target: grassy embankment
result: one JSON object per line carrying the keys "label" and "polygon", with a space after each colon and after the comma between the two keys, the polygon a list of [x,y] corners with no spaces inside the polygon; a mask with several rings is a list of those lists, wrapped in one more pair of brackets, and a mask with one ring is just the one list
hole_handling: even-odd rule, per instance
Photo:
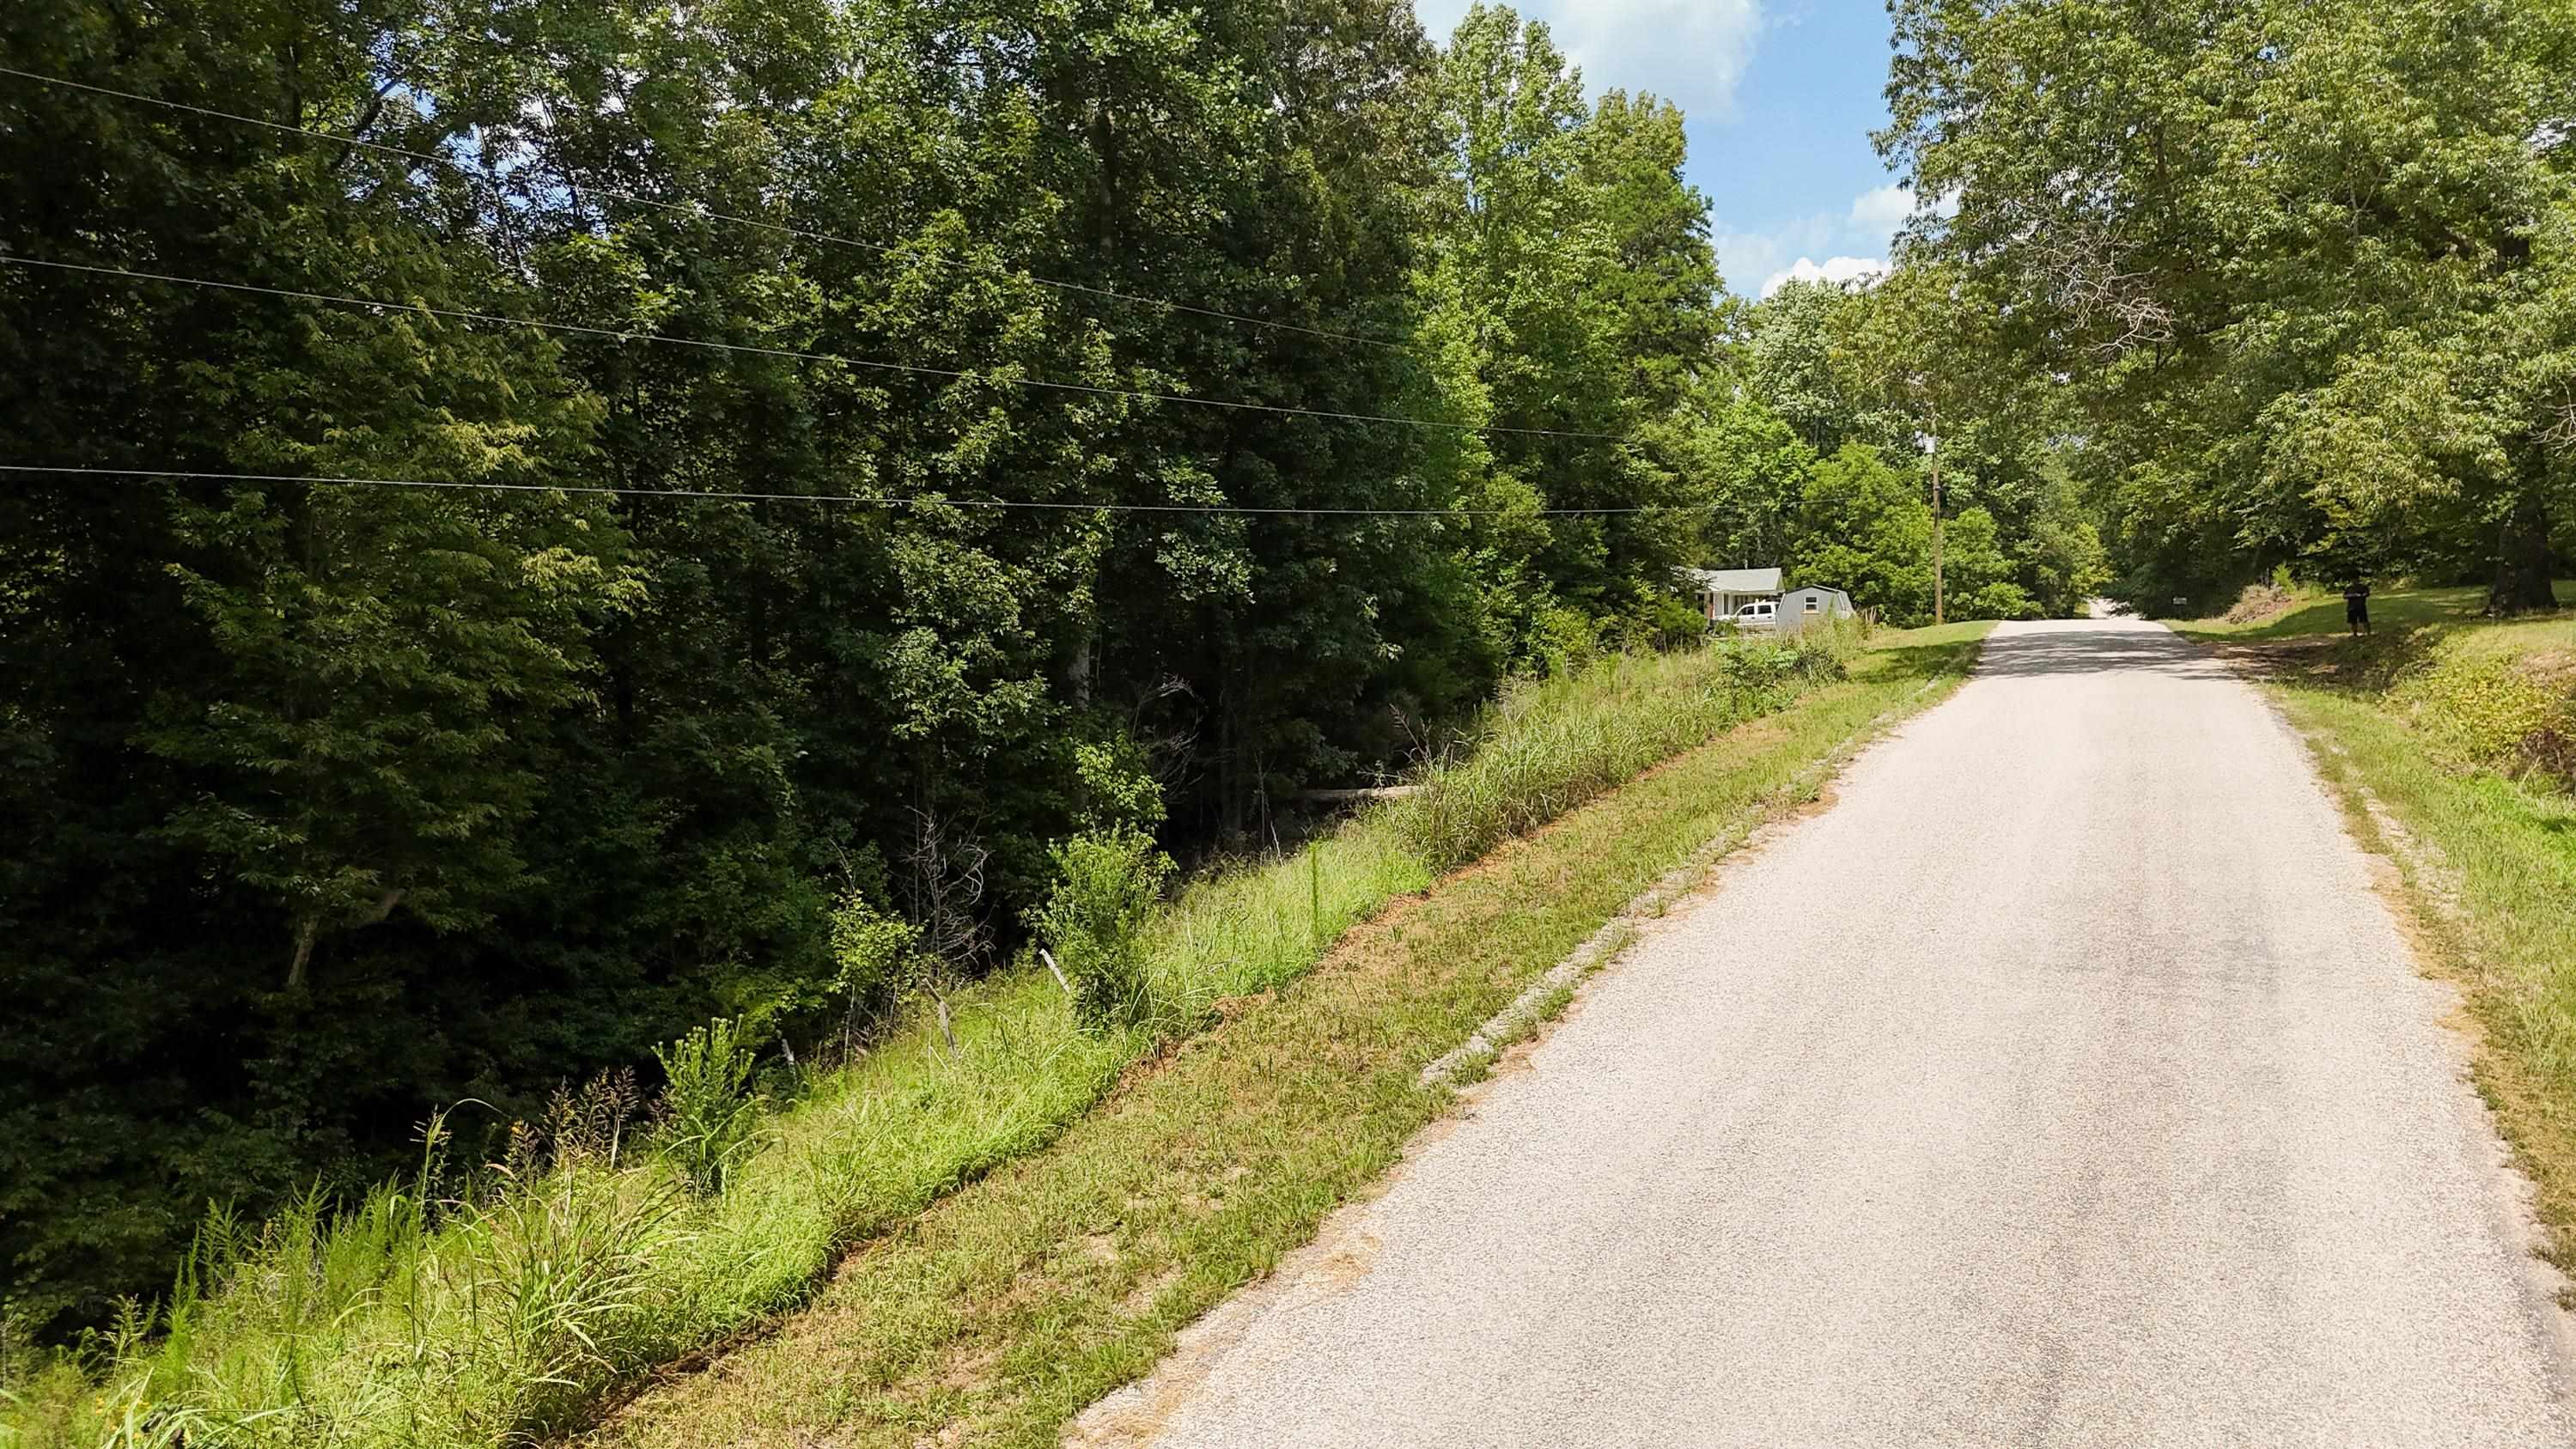
{"label": "grassy embankment", "polygon": [[[1842,739],[1961,664],[1974,629],[1931,638],[1883,636],[1844,683],[1776,648],[1734,649],[1625,661],[1521,691],[1496,708],[1467,753],[1425,775],[1421,794],[1361,816],[1291,858],[1210,875],[1185,887],[1150,925],[1146,963],[1162,1008],[1145,1028],[1085,1033],[1046,972],[1022,970],[948,998],[956,1045],[926,1016],[855,1062],[798,1084],[787,1107],[754,1118],[710,1191],[704,1140],[640,1118],[614,1083],[569,1096],[526,1153],[456,1199],[422,1186],[388,1188],[354,1214],[292,1213],[250,1230],[217,1232],[163,1314],[69,1362],[8,1369],[0,1444],[494,1445],[539,1439],[580,1424],[642,1371],[706,1356],[822,1292],[822,1306],[777,1343],[797,1343],[881,1272],[931,1271],[876,1306],[897,1316],[867,1349],[893,1368],[834,1383],[885,1426],[936,1413],[901,1376],[931,1366],[961,1385],[951,1346],[974,1324],[1014,1363],[1057,1364],[1087,1320],[1046,1311],[994,1320],[967,1284],[949,1293],[935,1225],[991,1213],[1031,1181],[1071,1183],[1076,1218],[998,1219],[968,1271],[1031,1272],[1026,1235],[1074,1232],[1073,1287],[1091,1292],[1102,1252],[1088,1228],[1108,1179],[1127,1173],[1171,1195],[1142,1200],[1134,1222],[1236,1191],[1258,1211],[1214,1240],[1158,1235],[1175,1291],[1156,1294],[1144,1341],[1123,1330],[1087,1378],[1058,1380],[1045,1404],[1148,1363],[1171,1326],[1308,1232],[1324,1206],[1365,1180],[1436,1106],[1434,1094],[1395,1087],[1387,1060],[1428,1058],[1635,890]],[[1417,913],[1463,926],[1413,936],[1422,968],[1343,1002],[1336,987],[1247,1013],[1246,1001],[1296,981],[1348,930],[1493,847],[1731,729],[1733,734],[1626,793],[1594,823],[1465,874]],[[1225,1168],[1192,1174],[1225,1122],[1269,1135]],[[1178,1040],[1180,1055],[1086,1118],[1139,1059]],[[1326,1030],[1243,1081],[1241,1050]],[[1392,920],[1362,932],[1351,953],[1406,938]],[[1564,852],[1560,890],[1526,869]],[[1778,724],[1748,723],[1797,699],[1802,707]],[[877,1241],[826,1282],[844,1252]]]}
{"label": "grassy embankment", "polygon": [[[2537,1205],[2559,1267],[2576,1272],[2576,796],[2576,620],[2566,613],[2502,621],[2481,619],[2483,589],[2398,590],[2372,597],[2373,635],[2347,639],[2340,598],[2301,599],[2276,617],[2233,624],[2214,619],[2177,625],[2258,671],[2342,797],[2355,835],[2394,859],[2406,880],[2408,903],[2435,965],[2459,984],[2478,1031],[2477,1081],[2538,1190]],[[2560,583],[2561,598],[2576,598],[2576,586]]]}
{"label": "grassy embankment", "polygon": [[1331,1208],[1367,1190],[1417,1130],[1446,1110],[1451,1090],[1419,1086],[1419,1075],[1678,862],[1812,796],[1835,746],[1943,697],[1988,626],[1970,625],[1881,637],[1845,681],[1809,692],[1795,710],[1748,723],[1519,840],[1351,933],[1313,974],[1229,1010],[1225,1026],[1180,1045],[1050,1147],[955,1194],[853,1258],[807,1312],[712,1370],[660,1383],[586,1441],[601,1446],[1052,1444],[1066,1421],[1094,1398],[1148,1371],[1187,1323],[1310,1239]]}

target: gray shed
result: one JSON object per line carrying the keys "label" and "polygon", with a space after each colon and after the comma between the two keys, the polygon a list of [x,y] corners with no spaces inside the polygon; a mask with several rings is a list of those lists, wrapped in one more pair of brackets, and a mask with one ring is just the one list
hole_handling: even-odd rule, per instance
{"label": "gray shed", "polygon": [[1783,631],[1794,631],[1813,621],[1854,616],[1855,610],[1847,591],[1825,586],[1807,586],[1782,593],[1777,608],[1778,627]]}

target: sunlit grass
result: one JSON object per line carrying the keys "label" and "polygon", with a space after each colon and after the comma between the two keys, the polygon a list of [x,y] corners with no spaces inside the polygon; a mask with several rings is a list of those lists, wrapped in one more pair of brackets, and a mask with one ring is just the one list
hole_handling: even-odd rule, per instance
{"label": "sunlit grass", "polygon": [[[2551,1232],[2553,1260],[2576,1271],[2576,799],[2540,781],[2517,781],[2451,761],[2402,715],[2363,693],[2291,685],[2277,691],[2292,720],[2320,744],[2320,763],[2330,779],[2359,783],[2420,844],[2420,857],[2396,851],[2414,887],[2427,942],[2464,990],[2470,1012],[2482,1029],[2479,1080],[2538,1188],[2537,1207]],[[2379,831],[2368,811],[2355,809],[2354,827],[2367,838]]]}
{"label": "sunlit grass", "polygon": [[[2488,590],[2478,586],[2435,588],[2408,588],[2374,592],[2368,603],[2374,632],[2401,632],[2423,627],[2451,628],[2488,624],[2483,615]],[[2272,618],[2248,623],[2230,623],[2222,616],[2167,621],[2178,632],[2201,639],[2274,640],[2346,633],[2345,605],[2340,594],[2308,589],[2290,610]],[[2576,600],[2576,582],[2560,581],[2556,586],[2561,600]],[[2531,624],[2546,626],[2552,615],[2533,620],[2494,625],[2511,630]]]}

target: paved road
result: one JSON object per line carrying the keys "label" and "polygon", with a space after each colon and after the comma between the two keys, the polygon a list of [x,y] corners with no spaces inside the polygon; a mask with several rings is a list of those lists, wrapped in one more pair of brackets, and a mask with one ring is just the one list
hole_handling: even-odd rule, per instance
{"label": "paved road", "polygon": [[1322,1242],[1197,1329],[1157,1377],[1094,1408],[1080,1436],[1190,1446],[1575,1445],[2571,1445],[2568,1340],[2443,1014],[2294,740],[2249,689],[2156,625],[2110,620],[2004,627],[1971,684],[1854,766],[1834,807],[1797,825],[1656,927],[1518,1070],[1483,1088],[1468,1118],[1424,1147],[1382,1200],[1338,1215]]}

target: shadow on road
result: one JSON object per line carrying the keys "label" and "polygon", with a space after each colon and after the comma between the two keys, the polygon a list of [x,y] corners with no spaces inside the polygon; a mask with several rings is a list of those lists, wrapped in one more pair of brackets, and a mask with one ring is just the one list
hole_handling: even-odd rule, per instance
{"label": "shadow on road", "polygon": [[2079,627],[1998,633],[1989,638],[1976,675],[1981,678],[2043,677],[2143,671],[2191,679],[2228,679],[2227,665],[2208,652],[2167,630],[2132,627]]}
{"label": "shadow on road", "polygon": [[1959,672],[1976,656],[1980,647],[1979,641],[1968,641],[1902,646],[1872,646],[1869,652],[1872,671],[1886,678],[1928,680],[1938,675]]}

